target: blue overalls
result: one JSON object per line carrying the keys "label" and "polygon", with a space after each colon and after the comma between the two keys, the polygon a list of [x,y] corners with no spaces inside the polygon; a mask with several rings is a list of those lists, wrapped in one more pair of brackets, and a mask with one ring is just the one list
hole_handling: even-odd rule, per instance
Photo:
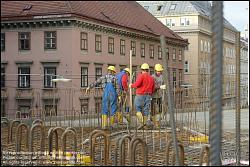
{"label": "blue overalls", "polygon": [[102,114],[107,115],[109,114],[109,108],[110,110],[110,116],[114,116],[116,112],[117,108],[117,93],[115,88],[114,87],[113,83],[109,82],[107,82],[105,87],[104,90],[103,96],[102,99],[103,99],[102,102]]}

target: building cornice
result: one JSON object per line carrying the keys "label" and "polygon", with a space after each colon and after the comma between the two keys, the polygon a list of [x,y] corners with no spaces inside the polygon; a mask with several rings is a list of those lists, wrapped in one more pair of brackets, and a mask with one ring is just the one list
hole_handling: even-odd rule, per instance
{"label": "building cornice", "polygon": [[[151,33],[133,29],[131,28],[119,26],[114,24],[110,25],[104,24],[100,22],[101,21],[97,22],[86,20],[80,19],[77,17],[72,17],[68,18],[60,17],[59,16],[55,18],[42,16],[38,17],[39,16],[33,16],[36,18],[25,19],[27,20],[16,20],[8,19],[10,20],[5,19],[1,20],[1,29],[3,30],[7,29],[8,30],[15,30],[35,28],[47,28],[72,27],[76,27],[103,33],[118,35],[131,38],[147,40],[153,42],[160,42],[160,35],[158,35]],[[167,40],[169,44],[176,45],[184,46],[188,44],[185,40],[181,40],[173,38],[166,37]]]}

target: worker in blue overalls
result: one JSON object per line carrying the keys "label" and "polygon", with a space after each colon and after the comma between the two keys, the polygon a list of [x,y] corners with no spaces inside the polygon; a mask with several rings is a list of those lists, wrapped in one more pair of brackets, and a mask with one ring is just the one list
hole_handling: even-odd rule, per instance
{"label": "worker in blue overalls", "polygon": [[[113,126],[115,120],[115,116],[117,109],[117,99],[118,95],[117,94],[117,90],[118,86],[117,85],[117,81],[115,75],[116,71],[114,66],[109,66],[107,70],[108,72],[107,74],[103,76],[98,79],[93,83],[89,85],[89,86],[86,90],[86,92],[88,92],[90,88],[101,85],[104,90],[102,98],[102,113],[101,111],[102,117],[102,128],[105,129],[107,128],[108,124],[108,115],[110,115],[109,123],[110,126]],[[110,106],[110,114],[108,110]]]}
{"label": "worker in blue overalls", "polygon": [[123,123],[123,121],[122,111],[125,111],[125,115],[128,120],[129,109],[128,104],[128,80],[130,73],[130,69],[128,68],[126,68],[116,75],[119,90],[118,95],[118,102],[120,110],[119,112],[118,110],[116,114],[117,122],[121,124]]}

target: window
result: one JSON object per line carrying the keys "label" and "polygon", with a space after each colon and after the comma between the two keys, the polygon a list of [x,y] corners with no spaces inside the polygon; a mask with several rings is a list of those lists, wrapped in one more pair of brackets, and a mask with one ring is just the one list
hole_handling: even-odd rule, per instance
{"label": "window", "polygon": [[102,68],[100,67],[96,67],[96,71],[95,69],[96,73],[96,74],[95,78],[96,80],[100,78],[102,75]]}
{"label": "window", "polygon": [[131,44],[132,56],[136,56],[136,42],[135,41],[131,41]]}
{"label": "window", "polygon": [[108,52],[114,54],[114,38],[110,37],[108,39]]}
{"label": "window", "polygon": [[176,49],[173,49],[173,59],[175,62],[176,58]]}
{"label": "window", "polygon": [[57,116],[57,104],[54,105],[50,104],[45,104],[44,108],[45,106],[44,110],[45,108],[45,116]]}
{"label": "window", "polygon": [[81,114],[88,114],[89,108],[89,99],[85,99],[81,100]]}
{"label": "window", "polygon": [[161,46],[158,46],[158,59],[162,59],[162,51]]}
{"label": "window", "polygon": [[207,43],[208,42],[204,41],[204,52],[207,52]]}
{"label": "window", "polygon": [[176,69],[173,69],[173,85],[175,89],[176,87]]}
{"label": "window", "polygon": [[125,55],[125,40],[122,40],[121,38],[120,43],[120,53],[121,55]]}
{"label": "window", "polygon": [[150,75],[154,74],[154,67],[150,67]]}
{"label": "window", "polygon": [[19,50],[30,50],[30,32],[19,32]]}
{"label": "window", "polygon": [[183,80],[182,75],[182,70],[179,70],[179,88],[181,85]]}
{"label": "window", "polygon": [[5,117],[6,115],[6,106],[5,101],[1,101],[1,117]]}
{"label": "window", "polygon": [[182,61],[182,50],[179,50],[179,61]]}
{"label": "window", "polygon": [[101,35],[95,35],[95,48],[96,52],[101,52]]}
{"label": "window", "polygon": [[158,5],[160,6],[157,6],[157,11],[160,11],[162,7],[162,5]]}
{"label": "window", "polygon": [[190,22],[188,18],[181,18],[180,21],[180,25],[182,26],[186,26],[190,25]]}
{"label": "window", "polygon": [[100,112],[102,108],[102,97],[95,97],[95,112],[96,114]]}
{"label": "window", "polygon": [[47,49],[56,49],[56,31],[45,31],[44,34],[44,48]]}
{"label": "window", "polygon": [[133,75],[132,82],[135,82],[137,77],[137,66],[132,66]]}
{"label": "window", "polygon": [[166,48],[167,59],[169,60],[169,48]]}
{"label": "window", "polygon": [[30,67],[19,67],[18,70],[18,88],[29,88],[30,86]]}
{"label": "window", "polygon": [[154,58],[154,45],[150,45],[149,48],[149,52],[150,58]]}
{"label": "window", "polygon": [[22,105],[21,104],[18,108],[18,109],[21,113],[21,118],[28,118],[30,115],[30,106]]}
{"label": "window", "polygon": [[189,71],[189,62],[187,61],[185,61],[184,68],[184,73],[188,73]]}
{"label": "window", "polygon": [[81,45],[81,50],[88,50],[88,34],[84,32],[81,32],[81,43],[80,41]]}
{"label": "window", "polygon": [[145,10],[148,10],[149,8],[149,6],[144,6]]}
{"label": "window", "polygon": [[[53,84],[52,79],[55,79],[56,77],[56,67],[44,67],[44,88],[53,88]],[[56,82],[55,85],[54,87],[56,87]]]}
{"label": "window", "polygon": [[210,43],[209,41],[207,44],[207,50],[209,54],[211,50]]}
{"label": "window", "polygon": [[5,51],[5,33],[1,33],[1,51]]}
{"label": "window", "polygon": [[5,87],[5,68],[3,67],[1,67],[1,88]]}
{"label": "window", "polygon": [[175,26],[175,20],[173,19],[166,19],[166,24],[168,27]]}
{"label": "window", "polygon": [[185,97],[188,97],[188,89],[189,88],[185,87],[184,92]]}
{"label": "window", "polygon": [[200,44],[201,52],[203,52],[203,41],[201,40]]}
{"label": "window", "polygon": [[144,59],[145,55],[145,43],[141,43],[141,57],[143,57]]}
{"label": "window", "polygon": [[171,3],[170,10],[175,10],[176,6],[176,4],[172,4]]}
{"label": "window", "polygon": [[88,67],[81,67],[81,87],[88,87]]}

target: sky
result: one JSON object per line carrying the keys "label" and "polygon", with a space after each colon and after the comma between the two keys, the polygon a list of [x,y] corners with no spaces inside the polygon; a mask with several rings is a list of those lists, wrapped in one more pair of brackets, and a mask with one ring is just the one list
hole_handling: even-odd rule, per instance
{"label": "sky", "polygon": [[242,31],[243,31],[246,24],[249,23],[249,1],[223,1],[224,7],[224,16],[237,30]]}

